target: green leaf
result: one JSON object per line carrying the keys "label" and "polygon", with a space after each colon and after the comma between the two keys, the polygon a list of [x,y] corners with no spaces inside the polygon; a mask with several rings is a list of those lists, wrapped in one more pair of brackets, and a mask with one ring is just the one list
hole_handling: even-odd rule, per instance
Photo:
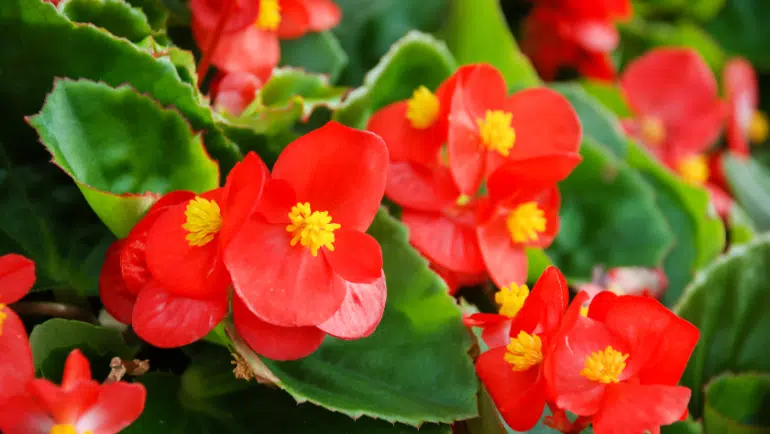
{"label": "green leaf", "polygon": [[[418,434],[417,430],[405,425],[388,423],[367,418],[354,420],[342,414],[330,412],[308,403],[298,404],[285,392],[234,379],[227,350],[208,347],[203,351],[193,356],[193,362],[181,377],[165,373],[150,373],[137,378],[148,389],[148,400],[144,411],[138,420],[121,433],[126,434],[185,434],[218,432],[238,434],[250,434],[256,432],[294,434]],[[420,428],[419,433],[436,434],[450,434],[449,426],[431,424]]]}
{"label": "green leaf", "polygon": [[610,267],[635,265],[645,267],[658,267],[673,243],[674,237],[663,215],[656,205],[654,192],[636,172],[617,159],[600,145],[589,139],[585,139],[580,150],[583,160],[568,178],[560,184],[562,200],[561,227],[559,234],[547,252],[556,265],[571,279],[590,280],[594,266],[599,265]]}
{"label": "green leaf", "polygon": [[673,424],[661,427],[661,434],[703,434],[703,426],[699,422],[692,420],[688,414],[688,419],[684,421],[680,421]]}
{"label": "green leaf", "polygon": [[764,0],[736,0],[727,2],[717,15],[706,24],[706,28],[726,51],[734,55],[739,55],[747,58],[755,67],[765,70],[770,69],[770,28],[766,25],[770,20],[770,3]]}
{"label": "green leaf", "polygon": [[543,249],[537,248],[527,248],[526,250],[528,261],[528,274],[527,281],[531,283],[536,282],[545,269],[552,264],[551,260]]}
{"label": "green leaf", "polygon": [[633,116],[618,85],[616,84],[610,84],[596,80],[584,79],[579,82],[584,91],[593,97],[620,118],[627,118]]}
{"label": "green leaf", "polygon": [[9,120],[0,131],[0,142],[28,145],[34,142],[34,133],[23,121],[24,116],[37,111],[43,104],[46,95],[51,89],[54,77],[84,78],[102,81],[111,86],[130,84],[139,92],[148,94],[164,106],[173,105],[190,123],[196,131],[205,130],[204,142],[212,156],[219,160],[224,169],[229,169],[240,157],[240,151],[223,134],[215,124],[211,111],[195,88],[181,79],[174,65],[165,57],[155,58],[149,53],[125,40],[88,25],[72,23],[59,13],[53,5],[39,0],[5,0],[0,3],[0,27],[8,40],[24,41],[24,44],[0,44],[0,70],[4,81],[15,85],[0,87],[0,98],[6,106],[5,117]]}
{"label": "green leaf", "polygon": [[617,157],[624,158],[626,154],[626,138],[615,115],[584,91],[576,84],[558,84],[551,87],[566,97],[572,105],[579,117],[581,122],[584,136],[601,145],[610,151]]}
{"label": "green leaf", "polygon": [[703,401],[703,386],[712,378],[725,372],[770,371],[770,360],[767,356],[767,350],[770,346],[770,311],[766,308],[770,302],[770,293],[766,284],[770,279],[770,270],[767,266],[770,260],[770,234],[764,234],[745,244],[731,248],[729,252],[698,272],[674,310],[680,316],[697,326],[701,333],[699,342],[692,355],[681,381],[683,385],[691,388],[693,393],[690,405],[694,418],[702,415]]}
{"label": "green leaf", "polygon": [[537,86],[540,82],[537,74],[527,58],[519,49],[514,38],[509,29],[498,0],[453,0],[447,24],[442,33],[459,64],[488,63],[498,68],[505,78],[510,88],[516,88]]}
{"label": "green leaf", "polygon": [[710,382],[706,388],[706,403],[704,419],[705,428],[710,433],[751,434],[770,433],[770,415],[767,410],[770,399],[770,375],[750,374],[739,374],[737,375],[723,375]]}
{"label": "green leaf", "polygon": [[75,180],[94,211],[117,236],[124,237],[152,203],[154,198],[141,195],[148,192],[164,194],[174,190],[189,190],[201,193],[219,186],[219,174],[217,164],[209,158],[198,137],[193,134],[185,120],[175,110],[162,108],[150,98],[139,94],[129,87],[111,88],[105,84],[86,81],[58,80],[40,113],[28,120],[38,132],[42,142],[53,155],[53,161]]}
{"label": "green leaf", "polygon": [[770,172],[755,159],[742,160],[726,154],[722,164],[734,198],[746,212],[760,232],[770,230]]}
{"label": "green leaf", "polygon": [[734,203],[730,210],[727,221],[728,228],[728,237],[730,245],[736,245],[743,244],[752,240],[756,235],[756,230],[752,221],[741,207]]}
{"label": "green leaf", "polygon": [[351,127],[363,128],[371,115],[380,108],[393,102],[409,98],[415,89],[421,85],[434,89],[444,80],[450,76],[456,67],[455,61],[444,44],[429,35],[416,32],[410,32],[395,43],[375,67],[367,73],[363,85],[350,93],[340,108],[334,115],[334,119]]}
{"label": "green leaf", "polygon": [[133,42],[137,42],[150,35],[152,31],[147,18],[141,9],[135,8],[124,0],[66,0],[62,6],[62,13],[73,21],[84,23],[91,23],[108,31],[116,36],[125,38]]}
{"label": "green leaf", "polygon": [[[384,317],[373,335],[362,340],[344,341],[328,337],[319,349],[309,357],[292,362],[279,362],[263,359],[264,364],[279,380],[279,385],[301,402],[308,401],[355,418],[363,415],[418,426],[426,422],[449,423],[476,415],[476,395],[478,384],[472,362],[468,354],[471,344],[470,334],[462,324],[460,311],[454,300],[449,296],[441,279],[428,269],[426,262],[409,246],[405,228],[382,209],[368,232],[381,243],[388,289],[388,298]],[[241,344],[240,353],[249,354]]]}
{"label": "green leaf", "polygon": [[638,144],[629,140],[629,151],[627,163],[638,171],[654,190],[658,207],[665,217],[676,238],[673,248],[666,256],[663,267],[668,279],[668,288],[662,298],[663,303],[670,307],[678,300],[684,288],[691,280],[695,271],[721,253],[725,244],[725,230],[721,221],[711,209],[708,192],[702,188],[696,187],[688,184],[658,162]]}
{"label": "green leaf", "polygon": [[80,349],[92,363],[91,367],[95,374],[95,378],[102,379],[106,378],[110,371],[109,362],[114,356],[129,360],[136,351],[127,345],[119,331],[82,322],[55,318],[47,321],[35,327],[32,331],[29,338],[36,370],[38,374],[57,382],[61,377],[67,355],[74,349]]}
{"label": "green leaf", "polygon": [[651,23],[647,28],[647,33],[653,47],[687,47],[696,50],[703,58],[713,71],[720,72],[726,59],[726,55],[718,42],[698,25],[687,21],[683,21],[675,24],[659,23]]}
{"label": "green leaf", "polygon": [[280,65],[285,66],[301,67],[308,72],[328,75],[331,82],[336,82],[347,63],[348,59],[338,40],[332,33],[328,32],[309,33],[298,39],[289,39],[281,40],[281,54]]}
{"label": "green leaf", "polygon": [[136,8],[139,8],[145,15],[148,19],[149,23],[153,30],[160,31],[165,31],[166,23],[169,16],[169,12],[162,0],[125,0],[130,4]]}

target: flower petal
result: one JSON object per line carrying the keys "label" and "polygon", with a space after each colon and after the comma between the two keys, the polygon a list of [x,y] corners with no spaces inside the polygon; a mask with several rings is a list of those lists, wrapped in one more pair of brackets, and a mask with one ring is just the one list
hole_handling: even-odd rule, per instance
{"label": "flower petal", "polygon": [[487,182],[487,188],[491,197],[496,200],[501,200],[507,197],[520,194],[524,190],[532,190],[537,186],[555,185],[565,179],[582,160],[579,153],[558,153],[560,154],[543,155],[535,157],[510,161],[500,167],[491,174]]}
{"label": "flower petal", "polygon": [[41,407],[58,423],[75,423],[80,416],[91,406],[96,402],[99,392],[100,384],[93,380],[81,381],[76,383],[68,389],[62,388],[45,379],[32,379],[27,385],[27,392],[32,395]]}
{"label": "flower petal", "polygon": [[235,290],[247,306],[262,320],[278,326],[291,327],[317,325],[329,319],[340,307],[346,295],[345,286],[333,284],[334,274],[323,254],[313,257],[309,249],[298,244],[290,246],[291,236],[282,225],[271,225],[256,217],[248,221],[226,249],[225,256]]}
{"label": "flower petal", "polygon": [[277,30],[278,37],[281,39],[294,39],[302,36],[307,33],[309,29],[310,15],[303,0],[284,0],[280,2],[280,13],[281,19],[280,24]]}
{"label": "flower petal", "polygon": [[23,392],[28,381],[34,378],[34,368],[32,355],[25,327],[17,315],[9,307],[3,307],[0,311],[5,317],[0,326],[0,373],[0,404],[7,402],[8,398]]}
{"label": "flower petal", "polygon": [[146,399],[146,391],[143,385],[134,383],[118,382],[100,386],[99,394],[96,402],[80,417],[75,426],[77,432],[88,432],[94,434],[111,434],[118,433],[136,420],[143,411]]}
{"label": "flower petal", "polygon": [[329,122],[325,126],[301,137],[290,144],[284,149],[274,166],[272,173],[274,178],[286,180],[294,190],[298,202],[309,202],[313,211],[328,211],[334,223],[339,223],[344,228],[363,232],[369,227],[379,207],[384,192],[387,174],[388,156],[387,148],[382,140],[373,133],[353,129],[334,122]]}
{"label": "flower petal", "polygon": [[92,376],[89,362],[79,349],[74,349],[69,354],[65,362],[61,384],[61,388],[65,390],[71,390],[79,383],[85,381],[92,381]]}
{"label": "flower petal", "polygon": [[342,10],[331,0],[302,0],[305,4],[305,8],[307,9],[309,18],[309,28],[311,31],[318,32],[328,30],[336,26],[340,21],[342,17]]}
{"label": "flower petal", "polygon": [[99,282],[99,295],[105,309],[118,321],[125,324],[130,324],[134,304],[136,297],[135,293],[129,290],[123,277],[121,266],[121,259],[123,248],[126,244],[126,240],[117,240],[108,248],[105,257],[105,261],[100,273]]}
{"label": "flower petal", "polygon": [[528,265],[528,261],[524,245],[514,244],[507,229],[504,215],[497,214],[484,224],[477,227],[478,244],[487,270],[493,282],[499,287],[507,286],[513,283],[522,284],[526,282]]}
{"label": "flower petal", "polygon": [[510,341],[512,319],[506,316],[492,313],[477,313],[463,318],[464,324],[469,327],[478,327],[482,328],[482,338],[485,344],[491,348],[495,348],[508,345]]}
{"label": "flower petal", "polygon": [[[209,53],[213,64],[222,70],[232,72],[248,72],[258,77],[264,81],[270,76],[272,70],[278,63],[280,56],[280,48],[277,35],[273,32],[262,31],[257,26],[249,25],[241,31],[229,33],[222,33],[213,53]],[[210,38],[214,37],[215,29],[205,27],[198,20],[192,19],[192,30],[199,47],[205,52],[208,48],[210,43]]]}
{"label": "flower petal", "polygon": [[618,383],[608,387],[601,410],[593,418],[594,430],[599,433],[614,434],[622,434],[636,432],[654,431],[663,425],[668,425],[677,421],[686,410],[692,392],[686,387]]}
{"label": "flower petal", "polygon": [[335,279],[338,284],[344,284],[347,290],[345,298],[339,310],[330,318],[317,326],[320,330],[337,338],[344,339],[357,339],[366,337],[372,334],[381,320],[384,312],[387,295],[386,283],[384,273],[381,269],[379,278],[372,283],[356,283]]}
{"label": "flower petal", "polygon": [[381,278],[383,263],[382,253],[379,243],[371,236],[365,233],[341,229],[335,232],[334,251],[325,250],[323,254],[335,273],[345,280],[351,283],[371,283]]}
{"label": "flower petal", "polygon": [[0,432],[7,434],[50,434],[51,429],[55,423],[49,414],[39,405],[31,395],[24,395],[16,396],[12,399],[5,402],[0,407]]}
{"label": "flower petal", "polygon": [[151,282],[142,290],[137,298],[132,320],[134,331],[143,339],[155,346],[162,348],[173,348],[183,346],[199,340],[205,336],[226,316],[228,308],[227,301],[224,293],[212,299],[198,299],[188,298],[167,292],[155,282]]}
{"label": "flower petal", "polygon": [[290,221],[289,216],[292,208],[297,204],[296,196],[291,186],[286,181],[278,179],[270,179],[266,184],[259,204],[256,210],[268,223],[289,225]]}
{"label": "flower petal", "polygon": [[[211,29],[215,29],[221,17],[221,14],[225,12],[229,6],[230,0],[191,0],[189,6],[194,19],[202,26]],[[257,18],[259,13],[259,1],[235,1],[233,5],[223,29],[227,33],[240,31],[253,24]]]}
{"label": "flower petal", "polygon": [[11,304],[21,299],[27,294],[34,284],[35,280],[35,263],[31,260],[17,254],[7,254],[0,257],[0,289],[0,303],[5,304]]}
{"label": "flower petal", "polygon": [[322,343],[326,334],[314,326],[290,327],[283,327],[270,324],[261,320],[255,315],[251,311],[239,297],[234,297],[233,302],[233,314],[235,326],[238,332],[251,349],[260,355],[275,360],[293,360],[305,357],[314,352]]}
{"label": "flower petal", "polygon": [[758,101],[758,87],[756,74],[751,64],[743,58],[736,58],[728,61],[723,68],[723,79],[729,107],[729,114],[727,128],[727,136],[729,148],[737,154],[745,157],[749,156],[748,129],[753,115],[757,107]]}
{"label": "flower petal", "polygon": [[440,123],[436,122],[433,126],[423,129],[413,128],[406,116],[407,108],[407,101],[400,101],[384,107],[374,113],[368,122],[367,129],[381,137],[387,145],[391,162],[408,162],[420,164],[430,167],[437,165],[439,161],[439,151],[446,139],[446,130],[438,127]]}
{"label": "flower petal", "polygon": [[566,279],[559,269],[553,266],[548,266],[535,284],[525,303],[514,320],[511,329],[511,335],[518,334],[519,329],[530,333],[535,329],[540,333],[553,334],[559,326],[569,302],[569,292]]}
{"label": "flower petal", "polygon": [[388,198],[403,207],[423,211],[441,211],[454,205],[460,194],[447,167],[440,166],[430,167],[404,162],[389,164],[387,183],[385,193]]}
{"label": "flower petal", "polygon": [[255,152],[250,151],[242,161],[236,164],[227,176],[226,184],[222,192],[222,226],[220,234],[222,238],[222,245],[226,245],[240,227],[255,210],[260,200],[264,186],[269,178],[269,172],[266,165]]}

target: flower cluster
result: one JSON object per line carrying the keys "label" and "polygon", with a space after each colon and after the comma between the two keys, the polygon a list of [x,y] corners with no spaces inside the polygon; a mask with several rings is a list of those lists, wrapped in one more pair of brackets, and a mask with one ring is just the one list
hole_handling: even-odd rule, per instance
{"label": "flower cluster", "polygon": [[525,282],[527,275],[526,247],[548,247],[558,232],[560,200],[557,182],[565,178],[581,160],[578,150],[581,138],[581,127],[576,114],[566,99],[554,91],[544,88],[527,89],[509,95],[504,79],[496,69],[487,64],[463,66],[433,91],[424,86],[417,88],[410,99],[391,104],[377,111],[366,127],[383,138],[391,153],[385,195],[402,208],[402,220],[409,230],[410,243],[426,257],[453,289],[458,285],[485,281],[488,275],[499,286]]}
{"label": "flower cluster", "polygon": [[118,241],[110,247],[100,281],[100,293],[106,309],[118,320],[131,325],[139,336],[157,347],[179,347],[204,337],[231,311],[236,330],[256,353],[273,359],[286,360],[307,356],[318,348],[327,334],[343,339],[356,339],[371,335],[383,315],[386,293],[380,245],[365,232],[378,210],[385,186],[388,160],[388,149],[378,136],[332,122],[288,144],[270,172],[258,156],[252,152],[228,174],[225,186],[200,194],[184,191],[171,192],[159,199],[126,238]]}
{"label": "flower cluster", "polygon": [[66,362],[60,387],[44,379],[36,379],[31,349],[24,325],[14,311],[7,306],[24,297],[35,282],[35,267],[33,262],[19,255],[11,254],[0,257],[0,432],[7,434],[116,434],[136,419],[144,408],[146,391],[142,385],[119,382],[100,384],[92,379],[89,362],[78,349],[71,352]]}
{"label": "flower cluster", "polygon": [[[545,423],[560,432],[579,432],[591,423],[597,434],[620,432],[636,433],[659,432],[659,427],[685,418],[691,391],[677,384],[700,335],[697,328],[674,314],[653,298],[604,292],[593,298],[587,311],[584,306],[590,296],[583,291],[568,306],[568,290],[565,279],[558,269],[549,266],[530,292],[526,286],[503,288],[494,296],[500,307],[500,314],[475,314],[465,318],[467,325],[483,328],[482,337],[490,349],[479,356],[476,363],[477,372],[507,424],[516,431],[527,431],[536,425],[547,405],[552,413]],[[574,422],[567,418],[566,410],[579,416]]]}

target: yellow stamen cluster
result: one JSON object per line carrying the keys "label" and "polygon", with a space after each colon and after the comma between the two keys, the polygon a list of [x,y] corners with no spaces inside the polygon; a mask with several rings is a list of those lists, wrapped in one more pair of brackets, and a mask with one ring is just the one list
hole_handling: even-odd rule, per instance
{"label": "yellow stamen cluster", "polygon": [[516,138],[516,134],[511,124],[513,115],[510,113],[498,110],[487,110],[484,119],[476,119],[479,129],[481,140],[484,145],[488,150],[497,152],[503,156],[508,157],[515,143]]}
{"label": "yellow stamen cluster", "polygon": [[666,134],[664,125],[660,120],[654,117],[644,117],[640,123],[640,132],[643,142],[650,146],[659,146],[665,139]]}
{"label": "yellow stamen cluster", "polygon": [[460,194],[456,200],[456,205],[460,207],[463,207],[468,205],[471,201],[471,197],[468,195],[464,194]]}
{"label": "yellow stamen cluster", "polygon": [[589,306],[581,306],[580,311],[580,315],[587,318],[589,310]]}
{"label": "yellow stamen cluster", "polygon": [[684,159],[678,164],[677,169],[678,172],[683,179],[691,184],[700,185],[704,183],[708,180],[710,173],[706,157],[702,155],[695,155]]}
{"label": "yellow stamen cluster", "polygon": [[495,294],[495,301],[499,306],[499,314],[512,318],[515,317],[523,306],[530,292],[527,285],[518,285],[512,282],[509,286],[503,287],[497,292]]}
{"label": "yellow stamen cluster", "polygon": [[256,23],[255,23],[258,28],[268,31],[273,31],[277,30],[281,22],[281,10],[279,0],[260,0],[259,13]]}
{"label": "yellow stamen cluster", "polygon": [[768,134],[770,131],[770,125],[766,115],[760,111],[755,111],[750,121],[748,129],[748,134],[750,142],[757,144],[762,143],[768,138]]}
{"label": "yellow stamen cluster", "polygon": [[[52,427],[49,434],[79,434],[75,427],[74,425],[70,424],[57,424]],[[80,434],[91,434],[91,431],[84,431]]]}
{"label": "yellow stamen cluster", "polygon": [[182,226],[188,233],[186,239],[190,246],[204,246],[213,240],[216,234],[220,231],[222,224],[222,218],[220,209],[218,205],[215,201],[196,196],[196,197],[189,202],[185,211],[186,221]]}
{"label": "yellow stamen cluster", "polygon": [[602,351],[597,351],[586,357],[585,365],[580,374],[590,380],[606,384],[613,383],[618,383],[620,375],[626,366],[625,362],[629,356],[628,354],[623,354],[609,346]]}
{"label": "yellow stamen cluster", "polygon": [[311,210],[309,203],[299,203],[293,207],[288,215],[291,222],[286,228],[288,232],[292,233],[293,237],[290,242],[291,246],[295,246],[299,242],[303,247],[308,247],[311,251],[312,256],[317,256],[318,251],[321,247],[325,247],[330,251],[334,251],[334,245],[335,237],[333,232],[341,227],[341,224],[331,223],[332,218],[327,211],[320,212]]}
{"label": "yellow stamen cluster", "polygon": [[425,129],[434,124],[438,117],[440,109],[440,103],[438,98],[428,89],[424,86],[421,86],[414,91],[412,96],[407,102],[407,109],[406,116],[413,128],[420,129]]}
{"label": "yellow stamen cluster", "polygon": [[539,234],[545,232],[547,223],[544,212],[535,201],[530,201],[520,205],[509,214],[506,222],[508,230],[514,243],[523,243],[537,241],[539,238]]}
{"label": "yellow stamen cluster", "polygon": [[511,365],[514,371],[525,371],[536,365],[540,364],[543,360],[542,347],[542,342],[538,335],[531,335],[521,330],[516,338],[512,338],[506,348],[506,352],[503,359]]}

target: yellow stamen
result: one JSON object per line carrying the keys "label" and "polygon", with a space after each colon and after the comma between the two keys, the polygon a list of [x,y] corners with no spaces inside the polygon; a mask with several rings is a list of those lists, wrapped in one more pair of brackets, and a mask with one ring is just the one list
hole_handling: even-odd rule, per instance
{"label": "yellow stamen", "polygon": [[770,130],[770,126],[766,115],[762,112],[758,110],[754,112],[749,124],[748,135],[751,142],[756,144],[763,143],[768,138],[768,134]]}
{"label": "yellow stamen", "polygon": [[588,306],[581,306],[580,311],[580,315],[586,317],[588,316],[589,308]]}
{"label": "yellow stamen", "polygon": [[3,323],[6,318],[7,318],[7,314],[3,311],[6,307],[6,305],[1,303],[0,304],[0,336],[2,336],[3,327]]}
{"label": "yellow stamen", "polygon": [[545,232],[547,223],[544,212],[536,202],[532,201],[521,204],[514,210],[510,214],[507,219],[507,227],[514,243],[523,243],[535,241],[539,240],[539,234]]}
{"label": "yellow stamen", "polygon": [[[78,432],[73,424],[57,424],[52,427],[49,434],[78,434]],[[84,431],[80,434],[91,434],[91,431]]]}
{"label": "yellow stamen", "polygon": [[618,383],[620,375],[626,366],[625,362],[629,356],[628,354],[623,354],[613,349],[610,345],[602,351],[597,351],[586,357],[585,366],[579,374],[591,380],[606,384],[613,383]]}
{"label": "yellow stamen", "polygon": [[664,141],[666,133],[665,132],[665,128],[663,124],[658,118],[652,117],[644,117],[640,123],[640,131],[642,139],[645,144],[652,146],[658,146]]}
{"label": "yellow stamen", "polygon": [[678,172],[683,179],[691,184],[700,185],[704,183],[708,180],[710,173],[706,157],[702,155],[693,155],[695,156],[688,157],[679,162],[677,169]]}
{"label": "yellow stamen", "polygon": [[500,305],[499,314],[512,318],[516,316],[524,304],[529,294],[529,288],[525,285],[518,285],[512,282],[509,286],[503,287],[495,294],[495,302]]}
{"label": "yellow stamen", "polygon": [[222,224],[222,218],[219,205],[214,201],[197,196],[189,202],[185,211],[186,221],[182,226],[188,233],[186,239],[190,246],[203,246],[212,241],[221,228]]}
{"label": "yellow stamen", "polygon": [[506,348],[507,350],[504,356],[504,360],[512,365],[513,371],[525,371],[536,365],[540,364],[543,359],[541,339],[536,335],[531,335],[521,330],[516,338],[512,338]]}
{"label": "yellow stamen", "polygon": [[413,128],[420,129],[425,129],[434,124],[437,119],[439,114],[440,104],[439,99],[428,89],[424,86],[421,86],[414,91],[412,97],[408,100],[406,116]]}
{"label": "yellow stamen", "polygon": [[279,26],[281,22],[281,10],[279,0],[260,0],[260,6],[259,15],[255,24],[260,29],[268,31],[275,31]]}
{"label": "yellow stamen", "polygon": [[462,207],[466,206],[470,203],[471,199],[472,198],[468,195],[464,194],[460,194],[456,200],[456,205],[460,207]]}
{"label": "yellow stamen", "polygon": [[515,131],[511,125],[513,114],[498,110],[492,111],[487,109],[485,119],[477,119],[476,121],[480,131],[480,136],[483,144],[488,150],[497,152],[507,158],[515,143],[516,137]]}
{"label": "yellow stamen", "polygon": [[335,237],[333,231],[339,229],[341,224],[331,223],[332,217],[328,215],[327,211],[320,212],[311,210],[309,203],[299,203],[293,207],[288,215],[292,223],[286,227],[287,231],[292,233],[293,237],[290,243],[293,247],[299,242],[302,246],[310,248],[312,256],[317,256],[318,251],[321,247],[325,247],[330,251],[334,251],[334,245]]}

